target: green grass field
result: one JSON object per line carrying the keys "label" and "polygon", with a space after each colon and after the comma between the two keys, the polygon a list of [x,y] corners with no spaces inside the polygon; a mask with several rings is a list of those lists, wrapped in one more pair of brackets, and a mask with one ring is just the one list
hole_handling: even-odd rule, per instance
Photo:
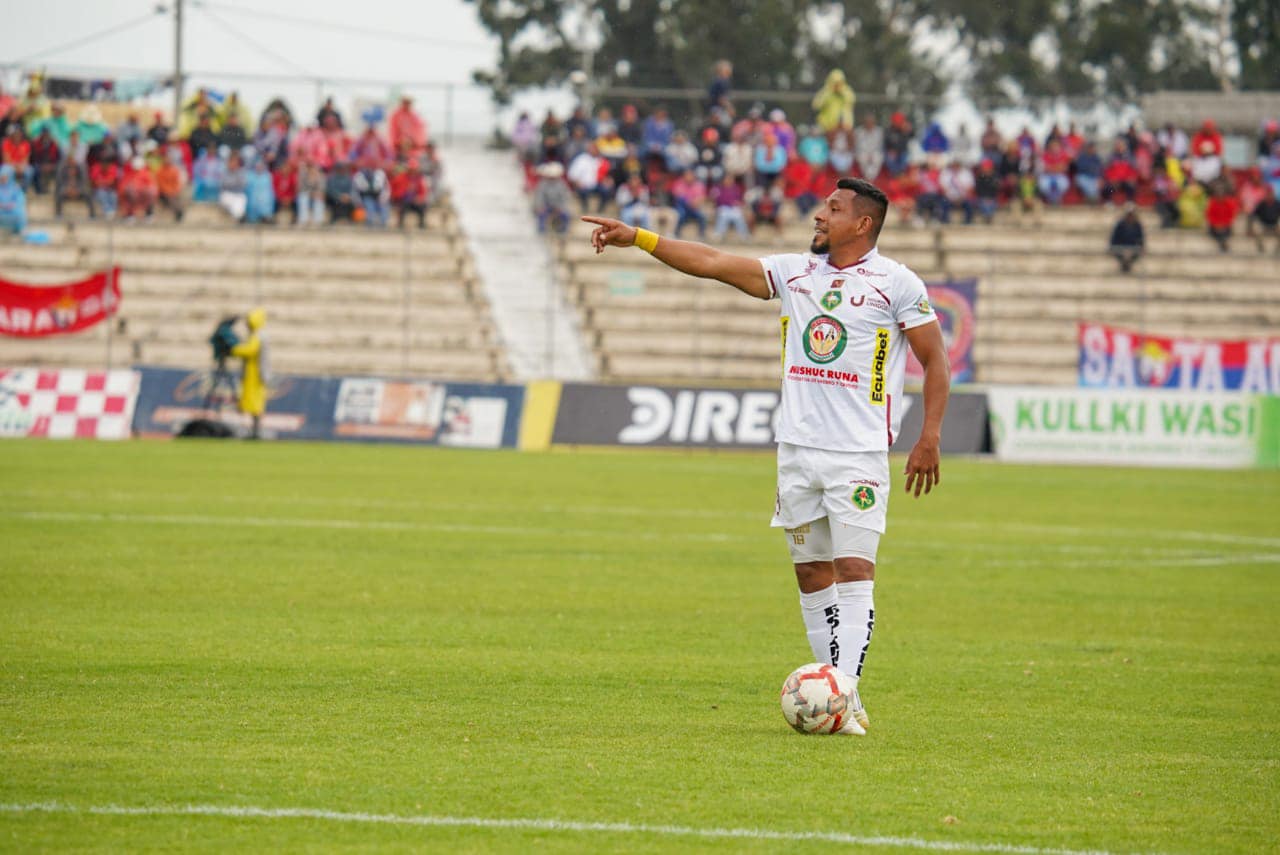
{"label": "green grass field", "polygon": [[[809,659],[784,543],[766,524],[774,495],[770,456],[663,453],[492,453],[346,445],[145,443],[3,442],[0,458],[0,850],[181,849],[625,852],[934,849],[1256,852],[1280,849],[1280,474],[1020,467],[946,460],[941,491],[919,501],[895,493],[878,569],[876,632],[861,689],[874,725],[868,738],[799,737],[783,723],[776,698],[784,675]],[[326,810],[342,816],[195,815],[185,807]]]}

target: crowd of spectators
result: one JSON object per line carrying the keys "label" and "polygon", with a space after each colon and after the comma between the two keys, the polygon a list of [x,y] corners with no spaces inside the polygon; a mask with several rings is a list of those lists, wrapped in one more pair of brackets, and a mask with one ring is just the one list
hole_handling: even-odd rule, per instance
{"label": "crowd of spectators", "polygon": [[728,69],[718,64],[705,115],[694,127],[678,127],[661,105],[646,114],[630,103],[615,113],[606,106],[589,115],[581,106],[563,119],[549,111],[539,124],[526,112],[518,119],[511,138],[524,164],[541,227],[561,227],[572,214],[572,195],[583,212],[609,208],[630,225],[646,225],[656,206],[674,211],[676,236],[691,228],[721,240],[730,229],[744,239],[760,228],[807,217],[840,176],[863,176],[882,187],[903,223],[990,222],[1001,207],[1027,211],[1066,205],[1137,204],[1154,208],[1163,227],[1207,230],[1226,251],[1233,224],[1243,216],[1254,239],[1276,234],[1275,197],[1280,191],[1280,125],[1272,120],[1261,130],[1254,167],[1232,171],[1223,164],[1223,136],[1210,120],[1190,135],[1171,124],[1150,132],[1135,125],[1111,139],[1091,140],[1074,124],[1053,127],[1041,138],[1025,126],[1014,136],[1004,135],[992,118],[977,133],[962,125],[950,130],[933,121],[919,131],[904,112],[894,111],[883,126],[875,112],[866,111],[854,122],[855,96],[839,71],[833,71],[813,100],[813,124],[794,125],[785,111],[756,103],[741,118],[732,110]]}
{"label": "crowd of spectators", "polygon": [[292,225],[303,227],[347,221],[385,229],[393,218],[400,229],[409,217],[425,229],[427,209],[438,193],[441,165],[426,125],[406,95],[389,115],[375,107],[360,115],[361,129],[353,133],[330,98],[309,124],[302,123],[281,99],[272,100],[256,119],[234,91],[224,97],[201,88],[184,104],[174,125],[157,112],[145,127],[136,111],[112,129],[94,103],[82,107],[73,121],[62,103],[46,99],[36,81],[22,98],[0,94],[0,229],[17,232],[26,227],[26,194],[52,195],[56,218],[73,205],[82,206],[90,218],[150,220],[161,210],[181,222],[189,204],[215,203],[240,223],[275,223],[287,216]]}

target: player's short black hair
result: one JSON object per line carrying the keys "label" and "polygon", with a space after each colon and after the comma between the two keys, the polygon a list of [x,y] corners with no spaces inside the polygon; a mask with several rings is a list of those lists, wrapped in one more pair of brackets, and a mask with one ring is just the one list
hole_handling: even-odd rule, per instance
{"label": "player's short black hair", "polygon": [[888,199],[885,193],[869,181],[859,178],[840,178],[837,182],[837,189],[843,189],[853,191],[859,199],[864,200],[870,207],[869,213],[873,220],[873,230],[872,239],[877,240],[885,221],[888,208]]}

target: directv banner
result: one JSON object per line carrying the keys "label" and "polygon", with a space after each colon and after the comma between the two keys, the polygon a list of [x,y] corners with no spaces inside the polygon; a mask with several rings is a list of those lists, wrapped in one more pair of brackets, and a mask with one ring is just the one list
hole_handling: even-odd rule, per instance
{"label": "directv banner", "polygon": [[[550,442],[556,445],[600,445],[758,449],[772,449],[781,395],[775,390],[648,386],[613,386],[589,384],[563,384]],[[953,393],[944,427],[941,450],[948,453],[977,453],[986,449],[986,400],[984,395]],[[894,449],[907,450],[919,438],[923,409],[918,395],[906,399],[900,438]]]}
{"label": "directv banner", "polygon": [[1100,390],[1046,387],[993,387],[988,391],[992,438],[996,456],[1004,461],[1206,467],[1247,467],[1273,464],[1277,411],[1276,398],[1238,394],[1140,390]]}
{"label": "directv banner", "polygon": [[1100,324],[1080,324],[1078,328],[1079,352],[1078,384],[1085,387],[1168,388],[1209,392],[1224,390],[1280,395],[1280,338],[1261,338],[1249,340],[1226,340],[1160,337]]}
{"label": "directv banner", "polygon": [[[273,378],[262,426],[266,435],[281,439],[344,440],[425,444],[483,448],[516,447],[525,388],[516,386],[385,380],[377,378],[336,378],[287,375]],[[162,368],[141,368],[142,380],[134,423],[135,432],[144,436],[172,437],[192,419],[208,418],[223,422],[242,434],[247,432],[251,421],[236,409],[237,378],[208,371],[190,371]]]}

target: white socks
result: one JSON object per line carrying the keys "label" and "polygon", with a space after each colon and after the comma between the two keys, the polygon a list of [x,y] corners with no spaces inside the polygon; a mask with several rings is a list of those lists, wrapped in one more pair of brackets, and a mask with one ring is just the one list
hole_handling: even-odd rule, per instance
{"label": "white socks", "polygon": [[873,580],[837,583],[816,592],[800,593],[801,608],[807,636],[816,662],[834,665],[856,681],[860,677],[874,626]]}
{"label": "white socks", "polygon": [[840,622],[837,607],[837,585],[833,584],[826,588],[812,593],[800,592],[801,609],[807,636],[816,662],[832,665],[839,653],[836,634]]}
{"label": "white socks", "polygon": [[860,677],[874,626],[873,580],[842,582],[834,584],[838,613],[839,625],[834,634],[839,653],[838,661],[833,663],[843,672],[856,680]]}

